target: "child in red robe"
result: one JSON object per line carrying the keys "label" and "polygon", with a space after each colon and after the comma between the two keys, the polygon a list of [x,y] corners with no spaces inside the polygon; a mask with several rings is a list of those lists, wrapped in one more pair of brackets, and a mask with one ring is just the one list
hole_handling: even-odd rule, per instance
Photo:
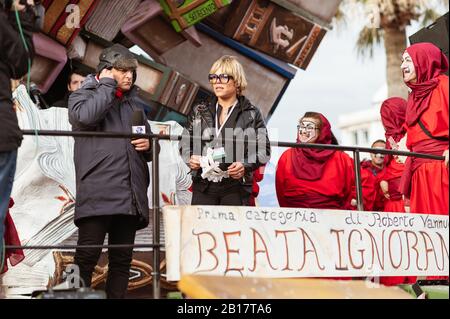
{"label": "child in red robe", "polygon": [[[407,101],[401,98],[394,97],[386,100],[383,103],[380,110],[383,125],[385,129],[385,134],[387,143],[386,146],[387,149],[399,150],[399,143],[404,137],[406,132],[403,126],[405,121],[406,109]],[[386,170],[383,176],[384,186],[382,188],[386,198],[384,212],[405,212],[405,203],[402,194],[399,189],[400,184],[400,180],[403,174],[404,168],[404,163],[399,156],[388,155],[385,159],[385,164]]]}

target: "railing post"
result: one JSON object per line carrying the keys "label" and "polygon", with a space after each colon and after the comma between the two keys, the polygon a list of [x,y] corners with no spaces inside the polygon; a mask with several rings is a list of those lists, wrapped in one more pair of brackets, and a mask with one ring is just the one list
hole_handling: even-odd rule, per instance
{"label": "railing post", "polygon": [[153,244],[155,245],[153,248],[153,271],[152,275],[153,291],[153,295],[154,299],[160,299],[160,276],[161,278],[160,269],[160,216],[159,185],[159,137],[152,137],[152,191],[153,213]]}
{"label": "railing post", "polygon": [[363,199],[362,188],[361,171],[360,158],[360,154],[358,150],[355,150],[353,153],[355,173],[356,192],[357,200],[357,210],[359,211],[363,211],[364,209]]}

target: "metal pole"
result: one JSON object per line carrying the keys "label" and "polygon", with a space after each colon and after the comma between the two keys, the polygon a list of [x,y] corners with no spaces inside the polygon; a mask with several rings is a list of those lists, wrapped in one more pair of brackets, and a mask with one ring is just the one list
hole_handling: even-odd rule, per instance
{"label": "metal pole", "polygon": [[160,299],[160,231],[160,212],[159,189],[159,139],[156,137],[152,137],[152,190],[153,212],[153,245],[155,245],[153,249],[153,271],[152,275],[153,291],[153,295],[154,299]]}
{"label": "metal pole", "polygon": [[[327,149],[353,152],[357,151],[360,152],[377,154],[376,153],[388,155],[388,154],[420,158],[439,160],[445,160],[444,156],[402,151],[398,151],[383,149],[375,149],[364,147],[345,146],[326,144],[312,144],[304,143],[300,144],[291,142],[283,142],[273,141],[269,144],[276,147],[312,148],[317,149]],[[173,135],[175,136],[168,135],[146,134],[137,134],[113,132],[92,132],[86,131],[80,132],[45,130],[22,130],[23,135],[42,136],[61,136],[84,137],[115,138],[157,138],[160,140],[180,140],[183,135]],[[229,141],[232,142],[245,142],[250,144],[255,142],[242,140],[228,139],[224,139],[225,142]]]}
{"label": "metal pole", "polygon": [[355,177],[356,188],[357,202],[357,207],[358,211],[364,211],[363,199],[362,188],[361,171],[360,158],[360,154],[357,150],[353,152],[354,156]]}

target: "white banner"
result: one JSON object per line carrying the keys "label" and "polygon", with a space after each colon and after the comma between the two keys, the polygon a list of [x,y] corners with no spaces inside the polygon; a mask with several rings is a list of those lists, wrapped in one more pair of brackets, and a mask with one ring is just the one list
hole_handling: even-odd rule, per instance
{"label": "white banner", "polygon": [[342,211],[332,210],[207,206],[165,206],[163,210],[166,240],[167,276],[168,281],[178,281],[183,274],[223,275],[228,276],[287,278],[294,277],[366,277],[389,276],[448,276],[449,270],[449,220],[448,216],[396,213]]}

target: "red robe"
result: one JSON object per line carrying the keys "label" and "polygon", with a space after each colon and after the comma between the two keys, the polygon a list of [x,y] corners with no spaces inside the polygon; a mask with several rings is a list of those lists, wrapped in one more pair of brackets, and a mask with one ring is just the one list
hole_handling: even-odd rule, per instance
{"label": "red robe", "polygon": [[327,209],[349,209],[354,181],[353,161],[345,152],[336,151],[330,158],[326,164],[322,176],[319,180],[313,181],[304,180],[296,178],[293,172],[292,156],[295,156],[294,149],[289,149],[283,153],[279,160],[276,172],[276,189],[278,200],[280,207],[310,208]]}
{"label": "red robe", "polygon": [[258,184],[258,183],[262,181],[264,177],[264,173],[265,167],[264,165],[253,172],[253,179],[252,192],[249,199],[249,206],[256,206],[256,199],[259,194],[260,188]]}
{"label": "red robe", "polygon": [[[276,172],[276,189],[278,200],[280,207],[308,208],[329,209],[350,209],[355,180],[354,179],[354,168],[353,161],[345,152],[336,151],[328,161],[324,169],[322,176],[319,180],[313,181],[304,180],[296,178],[293,172],[292,156],[296,156],[294,149],[289,149],[283,153],[279,160]],[[345,280],[352,280],[351,277],[335,277],[331,278],[319,278],[322,279]]]}
{"label": "red robe", "polygon": [[[399,191],[400,179],[403,173],[404,168],[404,164],[397,162],[394,157],[385,168],[385,172],[381,179],[388,182],[388,191],[390,198],[385,200],[384,212],[401,212],[405,213],[405,204],[403,199],[403,195]],[[390,277],[380,277],[380,283],[387,286],[393,286],[403,284],[414,284],[417,278],[412,276],[392,276]]]}
{"label": "red robe", "polygon": [[[413,165],[413,172],[411,182],[410,205],[411,213],[449,215],[449,171],[443,161],[429,160],[420,160],[419,164]],[[442,155],[444,151],[449,148],[448,141],[449,137],[449,84],[447,76],[441,75],[439,78],[439,84],[433,91],[428,109],[421,115],[421,120],[432,136],[439,137],[447,137],[447,142],[442,142],[436,141],[427,136],[420,127],[418,123],[412,126],[407,126],[407,145],[410,150],[414,152],[425,153],[431,153],[428,145],[426,150],[421,146],[428,142],[431,145],[436,145],[431,152],[436,155]],[[431,276],[426,279],[448,279],[448,277],[442,276]]]}
{"label": "red robe", "polygon": [[[416,213],[449,215],[449,180],[448,169],[442,161],[426,160],[421,160],[422,163],[414,170],[411,182],[411,192],[410,196],[411,204],[411,212]],[[449,129],[449,98],[448,77],[442,74],[439,78],[439,84],[433,91],[430,103],[428,109],[421,115],[421,121],[434,137],[447,137],[447,142],[436,142],[436,147],[432,152],[441,156],[448,147]],[[420,145],[425,141],[435,142],[426,135],[420,127],[418,123],[412,126],[407,126],[407,145],[410,150],[416,152],[425,152]]]}

